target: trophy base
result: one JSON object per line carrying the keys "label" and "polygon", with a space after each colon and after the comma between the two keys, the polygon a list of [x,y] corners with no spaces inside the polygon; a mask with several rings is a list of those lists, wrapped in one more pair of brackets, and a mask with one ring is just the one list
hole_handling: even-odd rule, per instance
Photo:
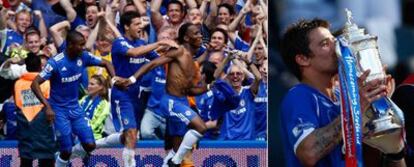
{"label": "trophy base", "polygon": [[392,122],[392,116],[391,116],[387,115],[389,116],[384,116],[375,120],[372,121],[373,126],[374,124],[375,129],[374,129],[372,137],[379,137],[385,134],[391,133],[396,130],[400,128],[401,128],[401,126],[397,124]]}

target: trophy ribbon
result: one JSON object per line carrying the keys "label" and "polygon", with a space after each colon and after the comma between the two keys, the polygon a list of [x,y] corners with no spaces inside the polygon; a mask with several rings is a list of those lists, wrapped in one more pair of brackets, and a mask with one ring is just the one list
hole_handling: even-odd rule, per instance
{"label": "trophy ribbon", "polygon": [[337,38],[336,47],[336,52],[338,56],[339,63],[339,67],[338,71],[339,75],[340,101],[341,105],[341,113],[342,131],[345,150],[345,165],[348,167],[363,167],[362,142],[362,123],[360,101],[359,93],[357,72],[356,63],[355,57],[352,56],[352,53],[346,42],[344,42],[345,38]]}

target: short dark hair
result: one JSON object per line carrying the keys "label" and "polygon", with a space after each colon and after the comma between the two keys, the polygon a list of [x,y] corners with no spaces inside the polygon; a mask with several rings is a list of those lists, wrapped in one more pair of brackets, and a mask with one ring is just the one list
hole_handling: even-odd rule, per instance
{"label": "short dark hair", "polygon": [[126,26],[130,26],[130,23],[131,25],[133,19],[135,18],[139,18],[140,16],[138,12],[132,11],[130,11],[125,13],[121,16],[120,23],[122,30],[126,24]]}
{"label": "short dark hair", "polygon": [[224,3],[220,4],[217,8],[217,13],[218,13],[220,8],[223,7],[227,9],[228,9],[230,15],[235,15],[236,14],[235,10],[233,6],[227,3]]}
{"label": "short dark hair", "polygon": [[27,56],[24,61],[25,61],[26,69],[29,72],[40,72],[41,70],[41,61],[40,57],[33,53],[34,52],[29,52]]}
{"label": "short dark hair", "polygon": [[37,28],[32,26],[33,27],[29,27],[24,34],[25,40],[27,40],[27,37],[30,35],[35,34],[39,36],[40,38],[40,32]]}
{"label": "short dark hair", "polygon": [[293,24],[287,28],[282,39],[281,46],[281,54],[283,59],[285,63],[290,69],[295,76],[300,80],[302,79],[300,68],[295,59],[296,55],[301,54],[309,58],[311,52],[309,46],[310,42],[309,37],[309,33],[313,30],[319,27],[323,27],[329,29],[329,23],[325,20],[316,18],[312,20],[301,20]]}
{"label": "short dark hair", "polygon": [[168,2],[167,5],[167,10],[168,10],[171,4],[176,4],[180,6],[181,12],[184,12],[185,11],[184,6],[180,1],[176,0],[172,0]]}
{"label": "short dark hair", "polygon": [[187,32],[189,28],[189,27],[193,25],[193,24],[188,22],[180,26],[178,33],[178,37],[177,40],[179,43],[180,44],[186,43],[185,42],[184,38],[187,33]]}
{"label": "short dark hair", "polygon": [[205,81],[208,85],[209,84],[213,81],[215,80],[214,75],[214,73],[217,68],[215,64],[211,62],[207,61],[203,61],[201,64],[202,68],[202,73],[205,74]]}
{"label": "short dark hair", "polygon": [[66,38],[67,42],[67,45],[72,44],[75,42],[79,41],[80,39],[84,39],[84,37],[80,32],[74,30],[70,32],[69,32]]}
{"label": "short dark hair", "polygon": [[215,28],[210,34],[210,41],[212,36],[215,32],[221,32],[224,36],[224,41],[226,45],[228,42],[228,36],[227,31],[221,28]]}

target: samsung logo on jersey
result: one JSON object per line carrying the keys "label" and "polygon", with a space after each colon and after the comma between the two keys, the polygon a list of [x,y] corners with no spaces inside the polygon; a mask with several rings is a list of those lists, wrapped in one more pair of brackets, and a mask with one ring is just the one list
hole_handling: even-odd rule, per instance
{"label": "samsung logo on jersey", "polygon": [[72,82],[77,80],[81,77],[81,73],[68,77],[62,78],[62,83]]}
{"label": "samsung logo on jersey", "polygon": [[136,64],[140,64],[145,62],[147,60],[144,58],[130,58],[129,61],[129,63]]}
{"label": "samsung logo on jersey", "polygon": [[239,115],[244,113],[248,110],[244,107],[238,110],[231,110],[230,112],[234,114]]}
{"label": "samsung logo on jersey", "polygon": [[131,46],[128,42],[124,41],[122,41],[119,43],[123,46],[125,46],[129,48],[133,48],[133,46]]}
{"label": "samsung logo on jersey", "polygon": [[156,77],[155,80],[155,82],[165,84],[166,82],[166,80],[162,78]]}
{"label": "samsung logo on jersey", "polygon": [[257,103],[264,103],[268,102],[266,97],[257,97],[253,100]]}

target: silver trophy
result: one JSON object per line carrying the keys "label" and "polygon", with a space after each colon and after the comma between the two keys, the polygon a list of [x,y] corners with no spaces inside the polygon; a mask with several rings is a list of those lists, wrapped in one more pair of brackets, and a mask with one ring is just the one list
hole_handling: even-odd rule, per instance
{"label": "silver trophy", "polygon": [[[365,82],[377,79],[385,80],[386,76],[380,58],[377,42],[377,37],[369,34],[365,34],[364,29],[358,27],[355,23],[352,22],[352,13],[347,9],[345,9],[347,20],[342,36],[345,38],[352,53],[355,58],[357,64],[356,66],[359,77],[366,70],[370,69],[370,73]],[[389,133],[402,127],[403,121],[398,122],[393,119],[393,116],[403,116],[401,111],[389,98],[385,97],[374,102],[371,107],[370,111],[366,112],[363,117],[363,122],[368,122],[363,126],[365,126],[363,131],[365,136],[374,137],[378,137],[384,134]]]}

